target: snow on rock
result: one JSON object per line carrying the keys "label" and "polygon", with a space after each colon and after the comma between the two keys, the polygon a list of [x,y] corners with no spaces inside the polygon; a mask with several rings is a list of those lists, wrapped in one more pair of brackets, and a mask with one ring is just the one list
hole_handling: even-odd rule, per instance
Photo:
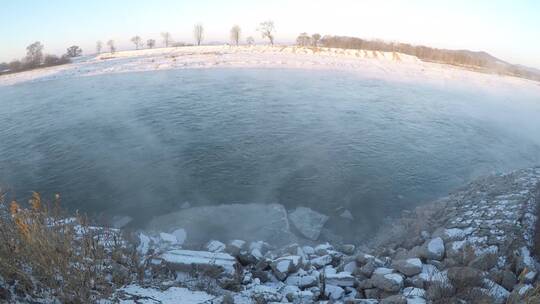
{"label": "snow on rock", "polygon": [[175,244],[178,242],[176,236],[172,234],[168,233],[161,232],[159,235],[161,241],[173,244]]}
{"label": "snow on rock", "polygon": [[289,220],[300,233],[307,238],[313,240],[317,240],[325,223],[327,222],[328,216],[324,215],[306,207],[299,207],[289,214]]}
{"label": "snow on rock", "polygon": [[232,256],[226,253],[216,253],[204,251],[178,250],[170,250],[161,255],[161,257],[172,269],[180,271],[190,271],[194,266],[201,270],[213,270],[219,272],[224,272],[231,275],[234,274],[236,265],[236,259]]}
{"label": "snow on rock", "polygon": [[374,274],[372,278],[373,285],[378,288],[390,292],[396,292],[400,290],[403,286],[404,281],[402,275],[395,273],[391,273],[387,274]]}
{"label": "snow on rock", "polygon": [[178,303],[187,304],[202,304],[215,298],[215,297],[205,292],[199,291],[192,291],[185,288],[171,287],[163,291],[158,289],[150,288],[144,288],[138,285],[128,285],[116,291],[116,294],[122,294],[121,299],[118,303],[125,304],[137,303],[144,304],[174,304]]}
{"label": "snow on rock", "polygon": [[205,247],[208,251],[213,252],[222,252],[225,250],[226,246],[225,244],[219,241],[213,240],[211,241],[209,241]]}
{"label": "snow on rock", "polygon": [[143,233],[139,233],[138,236],[139,240],[139,244],[137,248],[137,252],[139,252],[143,256],[147,254],[150,248],[151,239],[145,234]]}
{"label": "snow on rock", "polygon": [[300,288],[304,289],[304,288],[316,286],[318,283],[318,279],[316,276],[310,275],[298,276],[300,275],[296,275],[292,276],[288,276],[285,282],[288,285],[298,286]]}
{"label": "snow on rock", "polygon": [[326,285],[325,290],[325,295],[329,298],[335,301],[339,300],[344,294],[345,290],[342,288],[338,286],[332,285]]}
{"label": "snow on rock", "polygon": [[397,260],[393,262],[393,267],[397,270],[403,274],[407,276],[413,276],[420,273],[422,270],[422,263],[420,259],[416,258],[410,258],[412,259],[401,260]]}
{"label": "snow on rock", "polygon": [[181,228],[179,229],[177,229],[172,232],[172,235],[174,235],[176,239],[177,243],[177,244],[181,245],[185,242],[187,238],[187,234],[185,230]]}
{"label": "snow on rock", "polygon": [[421,253],[422,257],[430,260],[434,260],[441,261],[444,256],[445,252],[445,248],[443,239],[440,237],[436,237],[426,242],[423,247]]}
{"label": "snow on rock", "polygon": [[289,273],[295,272],[300,268],[302,260],[301,256],[286,256],[278,259],[272,262],[271,265],[274,274],[278,279],[283,281],[287,277]]}
{"label": "snow on rock", "polygon": [[327,274],[325,278],[325,281],[327,284],[334,285],[342,287],[352,287],[356,284],[356,279],[348,272],[338,272],[340,273],[331,274]]}

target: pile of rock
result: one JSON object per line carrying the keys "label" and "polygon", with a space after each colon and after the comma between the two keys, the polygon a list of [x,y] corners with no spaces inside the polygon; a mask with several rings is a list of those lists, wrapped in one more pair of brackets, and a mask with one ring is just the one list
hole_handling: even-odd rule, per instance
{"label": "pile of rock", "polygon": [[[444,211],[433,221],[436,225],[426,230],[401,235],[402,239],[386,243],[383,247],[358,249],[354,245],[325,243],[315,246],[294,244],[276,248],[265,242],[234,240],[227,242],[209,241],[203,250],[185,250],[175,234],[150,237],[141,235],[141,249],[147,249],[152,242],[161,244],[169,238],[168,245],[160,248],[159,253],[152,255],[150,264],[157,268],[165,268],[173,272],[178,283],[189,273],[205,273],[214,279],[213,292],[221,295],[214,303],[269,303],[274,302],[307,303],[326,301],[335,303],[521,303],[534,292],[539,279],[540,266],[531,254],[535,217],[534,212],[539,199],[540,167],[502,175],[498,175],[472,184],[464,190],[456,193],[438,202]],[[295,228],[315,239],[318,232],[308,228],[325,223],[325,218],[312,213],[310,227],[299,226]],[[310,211],[300,210],[305,215]]]}

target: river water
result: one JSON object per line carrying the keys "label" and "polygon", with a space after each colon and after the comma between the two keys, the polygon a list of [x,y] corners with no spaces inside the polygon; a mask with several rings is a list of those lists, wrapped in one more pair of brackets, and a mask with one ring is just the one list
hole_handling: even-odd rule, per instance
{"label": "river water", "polygon": [[175,211],[188,202],[192,206],[229,203],[281,203],[288,208],[307,206],[331,215],[348,208],[355,217],[354,231],[365,231],[377,226],[386,217],[443,195],[480,175],[526,167],[540,163],[540,99],[524,94],[498,94],[487,91],[375,80],[344,72],[270,69],[207,69],[119,74],[21,84],[0,88],[0,185],[18,200],[25,200],[32,190],[41,192],[47,199],[59,192],[66,207],[106,216],[121,214],[131,215],[142,223],[154,216]]}

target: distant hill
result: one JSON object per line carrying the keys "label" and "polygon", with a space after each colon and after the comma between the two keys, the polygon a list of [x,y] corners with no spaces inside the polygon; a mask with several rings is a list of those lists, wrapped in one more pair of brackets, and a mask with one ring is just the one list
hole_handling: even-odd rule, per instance
{"label": "distant hill", "polygon": [[391,52],[398,52],[410,55],[415,56],[424,61],[448,64],[487,73],[492,73],[519,77],[537,81],[540,81],[540,70],[520,65],[511,64],[493,56],[486,52],[478,52],[467,50],[454,50],[433,48],[425,46],[421,46],[404,43],[399,43],[387,42],[380,40],[367,40],[355,37],[339,36],[330,36],[326,35],[321,40],[322,45],[326,47],[353,49],[358,49]]}

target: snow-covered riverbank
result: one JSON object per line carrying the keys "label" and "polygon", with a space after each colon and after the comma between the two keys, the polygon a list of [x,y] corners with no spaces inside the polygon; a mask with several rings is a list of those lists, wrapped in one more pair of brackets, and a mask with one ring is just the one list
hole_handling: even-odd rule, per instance
{"label": "snow-covered riverbank", "polygon": [[165,48],[118,52],[113,54],[106,53],[96,56],[87,56],[76,59],[73,63],[65,65],[0,76],[0,86],[26,82],[117,73],[180,69],[205,68],[290,68],[343,70],[357,73],[363,77],[385,79],[395,81],[415,82],[442,85],[465,85],[471,87],[512,91],[518,89],[540,92],[540,85],[536,82],[514,77],[480,73],[448,65],[424,62],[413,56],[395,53],[322,48],[316,51],[309,48],[299,48],[291,46],[278,46],[274,47],[264,46],[241,47],[221,46],[201,46],[195,47]]}

